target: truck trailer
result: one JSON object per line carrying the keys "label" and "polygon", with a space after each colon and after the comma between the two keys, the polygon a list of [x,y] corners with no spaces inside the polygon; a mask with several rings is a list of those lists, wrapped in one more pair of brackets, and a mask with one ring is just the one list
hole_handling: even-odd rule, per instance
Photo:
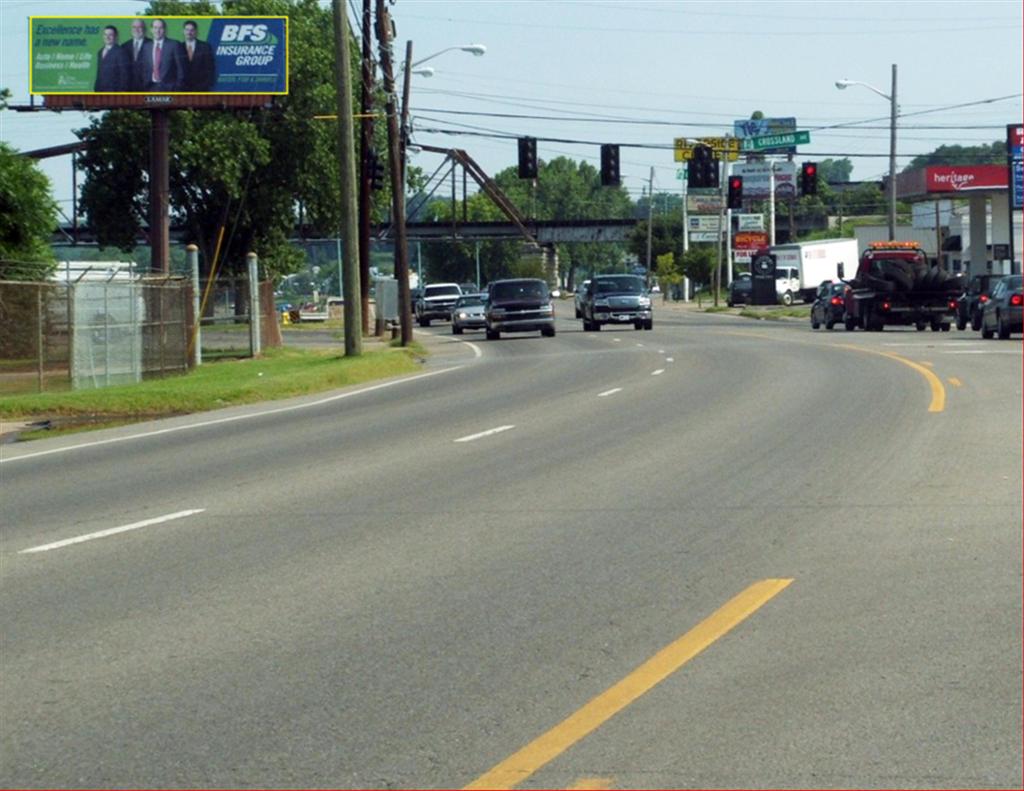
{"label": "truck trailer", "polygon": [[[813,301],[819,286],[823,281],[834,281],[842,279],[843,268],[848,273],[853,270],[858,259],[858,247],[855,239],[831,239],[776,245],[770,247],[768,251],[775,256],[777,277],[776,286],[780,301],[787,305],[795,301]],[[782,272],[789,276],[778,277]]]}

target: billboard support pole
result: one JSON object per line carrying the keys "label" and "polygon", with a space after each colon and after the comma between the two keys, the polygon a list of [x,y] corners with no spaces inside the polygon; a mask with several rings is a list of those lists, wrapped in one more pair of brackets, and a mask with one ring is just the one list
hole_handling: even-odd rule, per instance
{"label": "billboard support pole", "polygon": [[164,109],[151,110],[150,163],[150,228],[151,268],[153,272],[166,275],[169,273],[169,111]]}

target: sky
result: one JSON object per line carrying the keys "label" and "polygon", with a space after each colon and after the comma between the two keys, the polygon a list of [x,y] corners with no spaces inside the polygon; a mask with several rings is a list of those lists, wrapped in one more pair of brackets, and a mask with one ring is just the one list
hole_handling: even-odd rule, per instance
{"label": "sky", "polygon": [[[433,77],[413,76],[410,101],[414,143],[464,149],[491,175],[516,163],[516,136],[536,136],[541,160],[565,156],[599,165],[599,144],[620,143],[623,183],[634,199],[639,198],[654,167],[654,192],[680,189],[671,146],[675,138],[719,137],[732,132],[732,124],[758,110],[770,117],[796,117],[798,129],[811,131],[811,144],[800,146],[797,161],[850,157],[855,180],[878,180],[888,172],[890,101],[860,84],[838,91],[836,80],[856,80],[890,96],[892,65],[897,64],[898,168],[943,144],[975,145],[1005,138],[1005,125],[1022,120],[1022,5],[1019,0],[925,1],[697,2],[685,0],[399,0],[390,7],[397,29],[396,56],[402,59],[406,40],[414,41],[413,62],[429,57]],[[28,103],[26,21],[29,14],[134,14],[146,9],[142,0],[0,0],[0,84],[12,89],[14,103]],[[0,113],[0,138],[22,150],[75,141],[72,131],[88,123],[83,112]],[[70,212],[71,186],[69,157],[43,162],[64,212]],[[441,164],[442,156],[422,151],[410,160],[430,174]],[[472,43],[486,45],[484,56],[446,49]],[[352,20],[361,1],[347,0]]]}

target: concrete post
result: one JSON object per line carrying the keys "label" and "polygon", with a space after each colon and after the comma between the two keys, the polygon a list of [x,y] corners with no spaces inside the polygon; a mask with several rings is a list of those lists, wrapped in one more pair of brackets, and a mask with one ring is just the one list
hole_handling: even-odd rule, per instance
{"label": "concrete post", "polygon": [[986,198],[983,194],[971,196],[969,200],[969,231],[970,235],[969,260],[969,274],[973,276],[987,272],[987,225]]}
{"label": "concrete post", "polygon": [[194,325],[192,335],[192,359],[193,365],[198,367],[202,363],[201,344],[200,288],[198,249],[197,245],[191,244],[186,247],[186,256],[190,268],[192,281],[192,304]]}
{"label": "concrete post", "polygon": [[258,268],[258,255],[251,251],[246,257],[248,276],[249,290],[250,348],[252,358],[261,355],[261,339],[260,335],[261,309],[259,295]]}

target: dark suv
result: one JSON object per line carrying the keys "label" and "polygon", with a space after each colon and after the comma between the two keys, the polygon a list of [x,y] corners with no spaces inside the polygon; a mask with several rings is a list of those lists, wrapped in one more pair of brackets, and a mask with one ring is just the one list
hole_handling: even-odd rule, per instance
{"label": "dark suv", "polygon": [[485,316],[486,337],[489,341],[499,339],[501,332],[517,332],[540,331],[544,337],[555,337],[554,309],[547,284],[542,279],[523,279],[494,280],[488,285]]}
{"label": "dark suv", "polygon": [[985,303],[990,299],[992,291],[996,285],[1004,276],[1000,274],[982,274],[973,276],[970,280],[966,290],[957,300],[956,326],[960,330],[964,330],[969,322],[974,331],[981,329],[982,311]]}
{"label": "dark suv", "polygon": [[584,331],[592,331],[599,330],[603,324],[632,324],[636,330],[651,330],[653,325],[652,302],[646,290],[643,277],[632,275],[600,275],[593,278],[584,292],[581,304],[581,315]]}

